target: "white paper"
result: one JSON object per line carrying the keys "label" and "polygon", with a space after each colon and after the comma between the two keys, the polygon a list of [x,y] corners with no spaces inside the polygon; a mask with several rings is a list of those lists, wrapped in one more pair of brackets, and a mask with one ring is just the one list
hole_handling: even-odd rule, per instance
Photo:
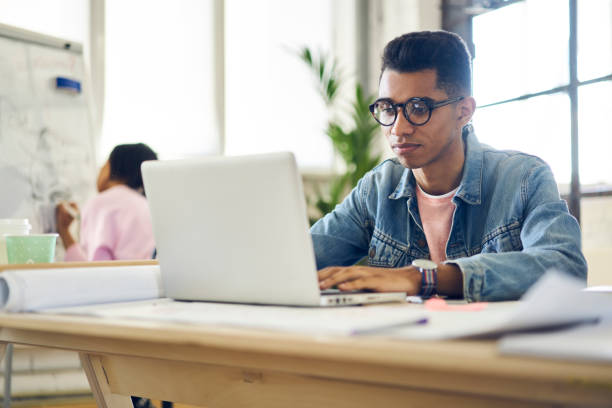
{"label": "white paper", "polygon": [[159,267],[158,265],[138,265],[136,266],[90,267],[11,270],[6,270],[0,274],[0,310],[12,312],[35,311],[50,308],[158,298],[163,296]]}
{"label": "white paper", "polygon": [[608,285],[602,285],[600,286],[593,286],[585,288],[584,291],[593,292],[598,292],[612,294],[612,286]]}
{"label": "white paper", "polygon": [[441,339],[498,335],[509,332],[562,326],[580,322],[592,322],[612,312],[612,305],[609,298],[583,291],[584,282],[565,274],[551,271],[546,274],[517,302],[489,303],[483,311],[427,311],[428,325],[414,326],[395,330],[389,334],[393,337],[415,339]]}
{"label": "white paper", "polygon": [[612,362],[612,322],[606,322],[595,325],[585,325],[565,330],[544,333],[512,335],[506,336],[499,341],[499,349],[502,354],[515,354],[551,358]]}
{"label": "white paper", "polygon": [[386,305],[357,306],[332,308],[316,307],[291,307],[202,302],[188,302],[174,301],[168,298],[149,301],[46,310],[45,313],[90,315],[111,318],[123,318],[143,320],[150,320],[262,329],[304,333],[335,334],[351,335],[372,333],[392,327],[418,324],[424,319],[424,312],[421,308]]}

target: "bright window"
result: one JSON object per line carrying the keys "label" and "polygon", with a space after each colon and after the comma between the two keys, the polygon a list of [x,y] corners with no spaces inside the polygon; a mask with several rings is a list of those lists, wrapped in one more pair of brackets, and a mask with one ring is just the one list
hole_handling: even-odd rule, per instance
{"label": "bright window", "polygon": [[333,152],[325,131],[328,112],[316,90],[316,84],[311,74],[295,53],[303,45],[326,52],[331,50],[331,2],[323,0],[297,2],[278,0],[224,0],[225,36],[224,40],[225,66],[225,138],[217,132],[214,96],[215,83],[213,45],[221,38],[213,36],[213,2],[197,0],[163,1],[132,0],[128,1],[106,0],[106,91],[103,135],[100,156],[101,161],[115,144],[144,141],[166,158],[224,152],[231,155],[285,150],[294,151],[301,167],[329,168],[333,162]]}
{"label": "bright window", "polygon": [[473,41],[475,46],[474,71],[474,94],[479,105],[512,98],[525,94],[537,92],[567,84],[569,80],[568,69],[568,41],[569,35],[567,2],[556,0],[528,0],[485,13],[473,19]]}
{"label": "bright window", "polygon": [[113,146],[124,143],[145,142],[158,152],[162,158],[182,157],[220,152],[219,138],[214,121],[214,83],[212,59],[213,54],[212,2],[196,0],[132,0],[128,1],[106,0],[106,50],[105,107],[103,133],[98,159],[104,160]]}
{"label": "bright window", "polygon": [[611,74],[612,72],[612,0],[579,0],[578,6],[578,79],[583,81]]}
{"label": "bright window", "polygon": [[[474,70],[474,95],[479,106],[474,118],[474,127],[480,140],[495,147],[519,150],[537,155],[548,162],[560,184],[569,184],[571,177],[571,110],[569,96],[569,1],[549,0],[525,0],[473,17],[473,40],[475,47]],[[606,154],[612,147],[609,142],[612,126],[609,113],[612,109],[612,0],[578,0],[577,25],[578,81],[594,81],[587,83],[578,82],[578,143],[580,180],[582,184],[612,183],[612,168]]]}
{"label": "bright window", "polygon": [[327,0],[293,1],[279,0],[226,0],[226,152],[231,155],[284,150],[293,151],[301,167],[331,167],[333,155],[331,145],[325,133],[327,110],[316,90],[312,75],[294,53],[304,44],[314,50],[331,51],[331,2]]}
{"label": "bright window", "polygon": [[519,101],[477,109],[473,119],[476,133],[480,141],[500,149],[518,150],[527,153],[539,156],[549,164],[558,182],[569,182],[571,175],[571,166],[570,161],[571,153],[570,134],[569,99],[566,93],[558,93]]}

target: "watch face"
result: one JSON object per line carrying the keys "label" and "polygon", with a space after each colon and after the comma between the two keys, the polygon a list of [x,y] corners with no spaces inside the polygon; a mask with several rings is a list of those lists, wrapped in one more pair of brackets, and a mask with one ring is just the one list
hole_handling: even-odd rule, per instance
{"label": "watch face", "polygon": [[418,268],[427,269],[429,270],[437,268],[437,264],[434,262],[430,260],[424,259],[415,259],[417,260],[413,260],[412,265]]}

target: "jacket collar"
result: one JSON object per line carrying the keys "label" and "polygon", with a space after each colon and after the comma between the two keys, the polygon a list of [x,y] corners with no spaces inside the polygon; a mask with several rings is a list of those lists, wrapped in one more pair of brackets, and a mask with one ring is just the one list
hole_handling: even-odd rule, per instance
{"label": "jacket collar", "polygon": [[[470,204],[477,205],[481,203],[482,178],[483,162],[483,149],[476,137],[471,126],[467,126],[464,130],[463,134],[466,150],[463,174],[459,188],[455,195]],[[388,197],[391,199],[410,198],[416,196],[416,181],[411,169],[405,169],[400,180],[393,193]]]}

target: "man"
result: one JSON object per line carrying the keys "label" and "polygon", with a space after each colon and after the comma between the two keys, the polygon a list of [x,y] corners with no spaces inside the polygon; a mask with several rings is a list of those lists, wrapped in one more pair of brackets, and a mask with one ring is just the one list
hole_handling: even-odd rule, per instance
{"label": "man", "polygon": [[[514,151],[500,151],[479,143],[469,124],[475,109],[475,102],[471,95],[471,59],[464,42],[455,34],[439,31],[409,33],[392,40],[384,49],[379,88],[379,97],[370,108],[375,119],[379,122],[396,158],[383,162],[360,180],[357,186],[337,208],[314,225],[311,230],[317,260],[321,290],[336,286],[342,290],[406,291],[409,295],[463,297],[468,301],[516,300],[548,269],[560,270],[586,280],[586,263],[580,249],[580,228],[561,199],[550,168],[540,158]],[[366,256],[368,266],[353,265]]]}

